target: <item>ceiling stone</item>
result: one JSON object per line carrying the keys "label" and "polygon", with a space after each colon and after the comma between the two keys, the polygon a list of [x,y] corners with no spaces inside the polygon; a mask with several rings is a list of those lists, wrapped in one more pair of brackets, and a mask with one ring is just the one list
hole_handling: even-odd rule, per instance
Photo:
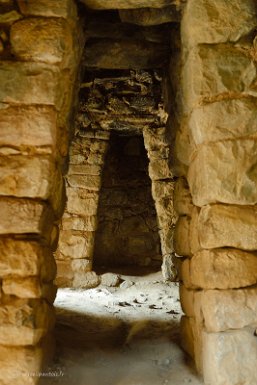
{"label": "ceiling stone", "polygon": [[126,9],[149,8],[160,8],[168,6],[173,4],[178,5],[184,0],[81,0],[86,6],[92,9],[98,10],[117,9]]}

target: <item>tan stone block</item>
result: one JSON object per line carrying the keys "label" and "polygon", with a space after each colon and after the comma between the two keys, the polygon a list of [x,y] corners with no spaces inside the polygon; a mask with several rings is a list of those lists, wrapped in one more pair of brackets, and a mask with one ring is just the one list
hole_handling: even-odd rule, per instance
{"label": "tan stone block", "polygon": [[219,332],[231,329],[239,329],[248,326],[257,327],[257,287],[248,289],[226,290],[204,290],[194,295],[194,304],[196,315],[199,321],[204,323],[207,332]]}
{"label": "tan stone block", "polygon": [[214,289],[230,289],[251,286],[257,283],[257,255],[241,251],[242,250],[225,248],[224,249],[202,250],[192,257],[192,259],[183,261],[181,269],[181,277],[186,287],[191,288]]}
{"label": "tan stone block", "polygon": [[62,67],[71,66],[71,53],[73,46],[72,36],[71,34],[72,30],[64,20],[60,18],[43,18],[37,17],[35,18],[26,18],[17,22],[11,27],[10,34],[10,43],[13,54],[20,60],[40,61],[52,64],[61,63]]}
{"label": "tan stone block", "polygon": [[62,226],[62,230],[69,230],[88,231],[95,231],[97,228],[97,216],[88,216],[84,217],[74,216],[70,216],[67,213],[63,215],[61,226]]}
{"label": "tan stone block", "polygon": [[92,270],[92,260],[86,259],[75,259],[71,260],[71,268],[74,273],[86,273]]}
{"label": "tan stone block", "polygon": [[174,228],[172,227],[163,227],[159,232],[160,239],[161,245],[161,251],[163,256],[168,255],[169,255],[174,252],[173,237],[174,239]]}
{"label": "tan stone block", "polygon": [[194,109],[191,114],[187,123],[193,140],[196,145],[212,142],[230,139],[235,139],[249,136],[257,133],[257,116],[256,99],[247,97],[247,98],[228,100],[224,100],[208,104]]}
{"label": "tan stone block", "polygon": [[178,217],[176,213],[173,205],[173,201],[172,197],[167,197],[169,198],[164,198],[156,201],[155,204],[156,211],[157,215],[158,224],[160,228],[167,227],[171,227],[175,225],[177,221]]}
{"label": "tan stone block", "polygon": [[183,215],[191,216],[192,214],[193,206],[191,194],[186,180],[185,178],[178,178],[175,185],[174,194],[174,207],[177,213],[182,216]]}
{"label": "tan stone block", "polygon": [[49,303],[53,303],[56,295],[56,289],[55,285],[42,283],[39,279],[34,277],[22,278],[15,278],[12,277],[8,278],[4,278],[2,282],[2,289],[5,294],[9,295],[13,295],[19,298],[42,298],[46,299]]}
{"label": "tan stone block", "polygon": [[161,148],[167,146],[169,146],[171,142],[170,139],[170,134],[168,129],[164,126],[156,129],[153,129],[146,127],[143,130],[144,144],[147,151],[157,151]]}
{"label": "tan stone block", "polygon": [[34,385],[38,383],[40,372],[44,371],[44,366],[53,359],[54,351],[54,342],[52,336],[46,336],[37,346],[18,347],[4,346],[0,346],[0,361],[1,363],[0,380],[1,385],[9,385],[13,384],[26,385]]}
{"label": "tan stone block", "polygon": [[164,181],[153,181],[152,184],[152,193],[153,199],[156,201],[165,198],[170,198],[172,201],[173,197],[175,184],[175,182],[171,180],[170,181],[166,180]]}
{"label": "tan stone block", "polygon": [[190,165],[188,175],[188,180],[194,204],[200,207],[209,203],[221,202],[224,203],[244,205],[257,203],[257,180],[256,175],[257,153],[257,140],[251,139],[241,139],[238,140],[219,142],[204,145],[200,147]]}
{"label": "tan stone block", "polygon": [[97,287],[100,283],[101,279],[100,278],[95,272],[91,271],[92,272],[83,273],[85,272],[78,272],[74,274],[74,277],[72,287],[75,288],[92,288]]}
{"label": "tan stone block", "polygon": [[59,246],[56,255],[57,259],[86,258],[91,258],[93,253],[94,242],[95,232],[83,232],[71,230],[61,231],[59,239]]}
{"label": "tan stone block", "polygon": [[0,152],[7,148],[15,149],[15,151],[27,154],[31,153],[31,147],[35,153],[49,154],[54,154],[56,146],[56,111],[50,106],[28,106],[26,107],[2,105],[0,108]]}
{"label": "tan stone block", "polygon": [[25,199],[5,198],[1,198],[0,201],[1,223],[0,224],[0,234],[24,234],[28,233],[33,234],[39,234],[45,238],[49,239],[51,233],[53,221],[53,213],[49,206],[42,202]]}
{"label": "tan stone block", "polygon": [[191,318],[182,315],[180,323],[181,339],[181,346],[183,350],[187,353],[194,359],[194,338],[192,325]]}
{"label": "tan stone block", "polygon": [[198,324],[194,317],[182,317],[181,322],[181,334],[182,334],[181,338],[182,348],[194,359],[197,370],[201,375],[203,371],[203,354],[204,356],[203,347],[203,330],[202,325]]}
{"label": "tan stone block", "polygon": [[102,167],[98,165],[88,164],[70,164],[69,167],[69,175],[82,175],[93,176],[97,176],[101,175],[102,169]]}
{"label": "tan stone block", "polygon": [[201,247],[199,237],[199,227],[198,222],[200,209],[198,207],[194,206],[191,214],[191,219],[189,232],[190,238],[190,249],[192,254],[194,254],[201,249]]}
{"label": "tan stone block", "polygon": [[254,0],[246,0],[242,2],[239,0],[233,0],[229,1],[223,0],[216,0],[214,4],[211,0],[188,0],[183,14],[182,23],[182,40],[184,45],[189,48],[199,44],[215,44],[229,41],[232,42],[236,42],[242,37],[251,33],[255,28],[257,23],[256,4]]}
{"label": "tan stone block", "polygon": [[1,85],[0,94],[0,102],[6,103],[10,103],[52,105],[56,105],[57,109],[61,108],[67,95],[64,91],[64,85],[67,80],[61,73],[58,67],[42,63],[38,63],[10,62],[4,61],[0,63],[0,81]]}
{"label": "tan stone block", "polygon": [[183,311],[186,315],[188,317],[195,317],[194,300],[194,298],[195,290],[188,290],[184,284],[180,284],[179,290],[181,306]]}
{"label": "tan stone block", "polygon": [[77,188],[84,188],[89,190],[98,191],[100,190],[101,184],[101,177],[99,176],[85,175],[70,175],[70,173],[67,177],[67,182],[70,187]]}
{"label": "tan stone block", "polygon": [[201,208],[198,220],[198,231],[200,244],[201,248],[206,249],[225,247],[232,247],[244,250],[257,250],[257,206],[243,206],[221,205],[208,205]]}
{"label": "tan stone block", "polygon": [[130,23],[145,26],[159,25],[164,23],[175,22],[180,22],[180,15],[175,6],[165,6],[167,7],[157,9],[149,8],[144,8],[132,10],[120,10],[119,15],[122,22]]}
{"label": "tan stone block", "polygon": [[8,238],[0,238],[0,278],[6,278],[36,276],[40,277],[43,281],[48,282],[54,279],[56,272],[56,266],[51,251],[47,248],[34,241],[27,241]]}
{"label": "tan stone block", "polygon": [[208,102],[220,95],[230,95],[234,97],[245,95],[256,95],[255,85],[256,79],[256,66],[254,62],[240,50],[234,47],[222,45],[208,46],[202,45],[191,50],[188,55],[182,71],[182,90],[184,109],[184,113],[188,113],[194,108],[202,105],[204,101]]}
{"label": "tan stone block", "polygon": [[233,330],[221,333],[203,333],[203,356],[204,378],[205,383],[209,385],[222,385],[226,384],[233,385],[255,385],[257,382],[257,373],[256,369],[257,355],[257,344],[256,337],[254,334],[254,330],[247,328],[239,330]]}
{"label": "tan stone block", "polygon": [[63,287],[72,287],[73,277],[74,279],[74,273],[72,269],[71,268],[71,260],[60,260],[56,259],[57,269],[57,275],[54,283],[58,288]]}
{"label": "tan stone block", "polygon": [[77,8],[75,2],[72,0],[55,0],[54,2],[51,0],[38,0],[36,1],[18,0],[18,5],[23,15],[28,16],[35,16],[56,17],[60,17],[68,19],[75,18],[77,15]]}
{"label": "tan stone block", "polygon": [[86,216],[92,216],[96,215],[98,206],[99,194],[95,192],[91,192],[87,190],[83,189],[79,189],[71,188],[67,187],[67,195],[68,199],[67,204],[67,212],[71,214],[74,214]]}
{"label": "tan stone block", "polygon": [[176,136],[174,149],[174,153],[173,155],[175,159],[175,165],[178,164],[177,169],[180,163],[188,167],[190,164],[194,148],[193,142],[191,137],[191,133],[189,129],[188,124],[183,121],[183,123],[181,122],[180,126],[176,132]]}
{"label": "tan stone block", "polygon": [[42,337],[47,334],[47,332],[53,328],[55,319],[53,307],[43,300],[27,299],[10,299],[6,298],[2,300],[0,307],[0,345],[16,346],[33,345],[37,344]]}
{"label": "tan stone block", "polygon": [[56,167],[54,161],[48,156],[28,156],[14,155],[12,156],[0,157],[0,195],[5,196],[3,195],[9,196],[22,197],[37,198],[45,200],[49,198],[52,194],[53,184],[56,177]]}
{"label": "tan stone block", "polygon": [[14,23],[18,21],[18,20],[22,18],[22,15],[15,10],[10,10],[12,11],[5,12],[0,14],[0,23],[1,25],[5,25],[9,26]]}
{"label": "tan stone block", "polygon": [[173,176],[169,163],[169,161],[165,159],[153,159],[155,160],[150,160],[149,167],[149,175],[152,180],[156,180],[171,179]]}
{"label": "tan stone block", "polygon": [[174,236],[174,249],[176,253],[180,256],[191,256],[190,241],[190,218],[186,216],[182,216],[181,218],[180,216],[175,227]]}

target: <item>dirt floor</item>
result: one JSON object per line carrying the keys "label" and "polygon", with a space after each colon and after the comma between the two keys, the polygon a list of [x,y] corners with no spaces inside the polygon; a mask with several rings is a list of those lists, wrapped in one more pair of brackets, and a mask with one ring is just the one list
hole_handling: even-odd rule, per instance
{"label": "dirt floor", "polygon": [[198,385],[204,384],[197,376],[189,359],[179,347],[179,322],[181,314],[177,283],[163,283],[160,272],[144,277],[122,276],[122,283],[117,287],[108,287],[102,285],[94,289],[87,290],[59,289],[55,304],[57,311],[56,333],[57,337],[57,351],[54,365],[50,369],[54,377],[45,379],[42,383],[46,385],[181,385],[189,384]]}

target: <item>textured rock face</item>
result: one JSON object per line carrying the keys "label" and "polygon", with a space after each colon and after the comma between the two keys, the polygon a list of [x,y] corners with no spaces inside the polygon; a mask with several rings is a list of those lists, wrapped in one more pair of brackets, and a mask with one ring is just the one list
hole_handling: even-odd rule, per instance
{"label": "textured rock face", "polygon": [[[178,176],[184,176],[176,181],[174,205],[180,216],[176,226],[175,237],[178,251],[183,252],[184,259],[180,269],[181,286],[180,290],[182,307],[185,314],[181,324],[183,347],[194,359],[199,372],[203,373],[205,383],[209,385],[253,385],[256,381],[255,366],[257,347],[255,330],[257,326],[256,311],[257,302],[256,287],[257,268],[256,219],[256,102],[256,78],[255,31],[257,23],[257,11],[255,1],[195,0],[188,0],[183,13],[181,27],[182,54],[177,64],[172,61],[171,70],[180,66],[180,76],[174,76],[173,87],[177,94],[177,118],[175,148],[176,161],[180,167],[173,167]],[[184,226],[189,220],[191,225]]]}
{"label": "textured rock face", "polygon": [[1,214],[0,237],[0,291],[1,295],[0,312],[0,358],[1,364],[0,383],[6,385],[15,383],[26,384],[36,384],[38,377],[29,374],[40,372],[46,356],[51,358],[53,351],[52,335],[47,336],[54,326],[55,319],[53,305],[57,288],[52,284],[56,274],[56,265],[53,255],[58,236],[57,223],[63,212],[65,202],[64,185],[62,173],[64,161],[63,157],[67,152],[68,123],[73,105],[73,95],[78,63],[80,30],[75,14],[76,7],[72,0],[56,2],[42,0],[36,1],[0,1],[0,76],[1,80],[0,103],[0,208]]}
{"label": "textured rock face", "polygon": [[170,0],[128,0],[125,2],[122,0],[114,0],[106,2],[107,1],[101,0],[81,0],[82,2],[90,8],[95,9],[129,9],[142,8],[146,7],[157,8],[161,8],[165,6],[169,5],[172,3],[178,4],[182,2],[183,1],[177,0],[172,1]]}

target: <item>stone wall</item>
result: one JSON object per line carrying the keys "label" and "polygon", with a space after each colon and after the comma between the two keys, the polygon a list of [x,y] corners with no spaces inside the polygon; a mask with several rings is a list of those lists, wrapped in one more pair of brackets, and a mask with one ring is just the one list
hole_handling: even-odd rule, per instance
{"label": "stone wall", "polygon": [[38,372],[46,357],[51,358],[52,344],[50,336],[54,323],[54,311],[52,306],[56,292],[53,282],[56,272],[56,267],[52,253],[56,247],[58,235],[57,224],[64,207],[65,186],[62,175],[64,169],[70,133],[74,94],[73,90],[77,74],[77,64],[80,60],[80,47],[82,43],[75,5],[72,0],[52,1],[45,0],[33,1],[16,1],[0,1],[0,174],[0,210],[1,214],[0,235],[0,359],[1,363],[0,384],[35,384],[39,377],[32,374]]}
{"label": "stone wall", "polygon": [[[202,374],[207,385],[253,385],[257,383],[256,365],[257,359],[257,339],[256,335],[257,319],[257,261],[256,250],[257,220],[256,209],[257,197],[256,150],[257,146],[256,135],[256,40],[257,12],[255,0],[233,1],[188,0],[182,20],[182,55],[176,66],[181,66],[181,77],[173,76],[173,85],[177,90],[177,103],[176,172],[179,177],[175,189],[175,204],[179,217],[175,232],[175,250],[178,255],[183,256],[180,274],[182,282],[180,288],[182,305],[185,315],[182,320],[182,336],[184,348],[194,357],[198,369]],[[180,91],[176,84],[182,85]]]}
{"label": "stone wall", "polygon": [[94,266],[99,267],[104,266],[105,268],[134,265],[135,267],[140,266],[151,266],[160,267],[162,258],[161,254],[156,212],[151,192],[151,181],[148,174],[148,160],[143,140],[143,136],[120,136],[116,133],[111,133],[109,150],[106,157],[104,169],[102,186],[100,194],[98,214],[98,228],[95,241],[94,262]]}

